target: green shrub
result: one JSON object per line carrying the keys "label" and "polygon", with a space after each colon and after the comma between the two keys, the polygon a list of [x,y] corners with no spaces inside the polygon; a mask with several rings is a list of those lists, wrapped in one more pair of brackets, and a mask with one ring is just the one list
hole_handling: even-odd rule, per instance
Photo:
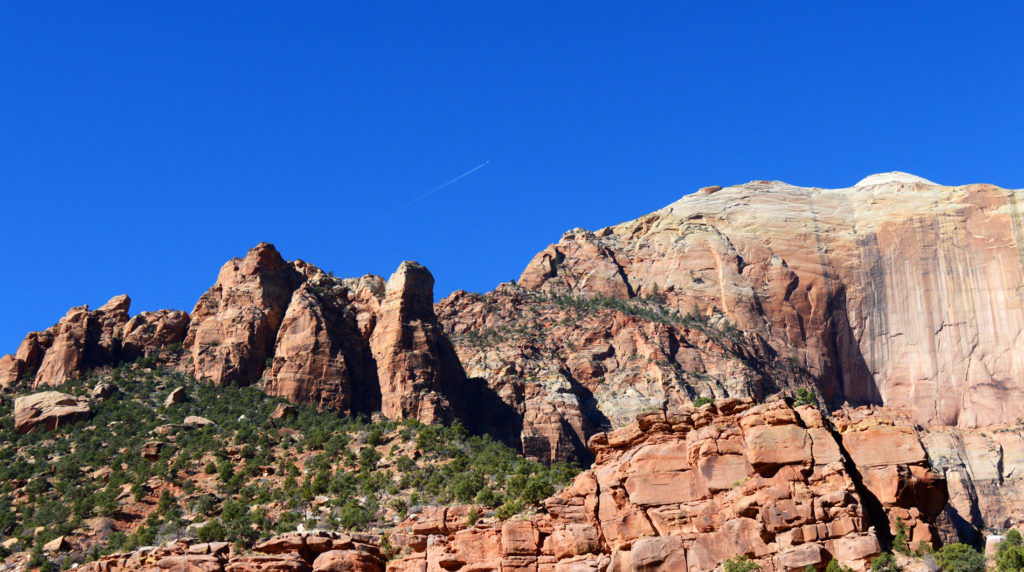
{"label": "green shrub", "polygon": [[199,542],[203,543],[210,542],[218,542],[228,540],[228,530],[218,520],[212,520],[197,530],[197,535]]}
{"label": "green shrub", "polygon": [[517,514],[523,510],[523,504],[521,500],[515,499],[506,502],[496,510],[496,517],[501,520],[505,520]]}
{"label": "green shrub", "polygon": [[698,408],[702,406],[713,402],[712,398],[704,396],[698,396],[693,402],[693,406]]}
{"label": "green shrub", "polygon": [[995,559],[996,565],[997,572],[1007,572],[1024,570],[1024,544],[1020,533],[1015,529],[1011,529],[1006,534],[1004,540],[999,543]]}
{"label": "green shrub", "polygon": [[794,401],[794,406],[809,405],[816,405],[817,400],[813,393],[809,389],[801,387],[796,390],[796,397]]}
{"label": "green shrub", "polygon": [[970,546],[960,543],[955,543],[944,546],[935,553],[935,559],[945,572],[985,572],[985,557]]}
{"label": "green shrub", "polygon": [[762,567],[752,560],[748,556],[744,555],[730,558],[723,563],[724,568],[724,572],[751,572]]}
{"label": "green shrub", "polygon": [[910,555],[910,550],[908,540],[908,532],[905,524],[901,518],[897,516],[895,527],[895,534],[893,540],[893,550],[898,553],[905,555]]}
{"label": "green shrub", "polygon": [[871,570],[874,572],[902,572],[902,567],[897,564],[895,558],[891,552],[885,552],[873,559],[871,563]]}

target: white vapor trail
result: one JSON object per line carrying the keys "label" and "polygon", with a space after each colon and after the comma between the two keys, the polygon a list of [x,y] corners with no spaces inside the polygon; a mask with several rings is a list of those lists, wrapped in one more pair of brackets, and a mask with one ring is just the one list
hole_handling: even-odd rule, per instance
{"label": "white vapor trail", "polygon": [[489,164],[491,162],[488,160],[458,176],[414,198],[403,206],[409,206],[443,189],[457,182]]}

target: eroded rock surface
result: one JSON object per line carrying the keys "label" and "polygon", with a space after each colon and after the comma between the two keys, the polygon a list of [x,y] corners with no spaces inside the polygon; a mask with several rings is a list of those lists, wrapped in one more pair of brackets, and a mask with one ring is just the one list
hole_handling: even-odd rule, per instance
{"label": "eroded rock surface", "polygon": [[115,572],[123,570],[139,570],[151,572],[182,571],[237,572],[309,572],[313,571],[332,572],[384,572],[385,563],[378,544],[378,537],[366,534],[342,534],[335,532],[318,531],[303,533],[288,533],[267,540],[254,548],[260,555],[244,555],[235,552],[227,542],[199,543],[186,539],[170,543],[164,546],[143,548],[130,553],[122,553],[105,556],[80,568],[87,572]]}
{"label": "eroded rock surface", "polygon": [[50,430],[88,418],[91,412],[87,402],[77,399],[73,396],[55,391],[45,391],[25,396],[19,397],[15,400],[13,413],[15,429],[22,434],[31,432],[38,429]]}
{"label": "eroded rock surface", "polygon": [[[395,534],[433,534],[430,541],[412,546],[412,553],[390,564],[388,570],[494,569],[533,570],[713,570],[725,559],[743,554],[755,559],[767,570],[802,570],[809,566],[822,569],[832,558],[862,571],[881,549],[876,530],[890,535],[889,522],[899,516],[914,532],[931,533],[935,516],[910,507],[908,496],[877,497],[874,491],[887,489],[868,486],[846,468],[852,460],[842,452],[836,427],[811,406],[793,408],[780,398],[757,406],[752,400],[733,398],[708,406],[644,413],[622,428],[594,435],[589,444],[597,459],[592,469],[579,475],[570,487],[546,500],[543,514],[455,531],[411,525]],[[912,445],[913,430],[890,416],[877,416],[887,430],[857,437],[880,447],[897,443],[903,450],[924,453],[919,441]],[[933,474],[915,483],[917,495],[942,499],[946,487],[940,476]],[[872,468],[881,471],[927,460],[908,455],[871,459]],[[844,416],[835,418],[852,435],[855,430]]]}
{"label": "eroded rock surface", "polygon": [[723,316],[748,336],[758,336],[780,354],[817,375],[819,390],[829,403],[881,403],[905,410],[919,424],[978,427],[1010,422],[1024,413],[1019,379],[1024,379],[1024,355],[1019,350],[1024,332],[1024,231],[1019,204],[1023,192],[978,184],[951,188],[899,173],[873,176],[848,189],[800,188],[780,182],[759,181],[688,196],[650,215],[596,232],[574,229],[534,258],[520,277],[520,286],[543,292],[624,299],[655,294],[679,311]]}
{"label": "eroded rock surface", "polygon": [[[424,266],[404,261],[388,281],[377,324],[370,339],[370,345],[377,365],[382,397],[381,409],[386,417],[401,419],[410,418],[429,423],[451,421],[454,417],[448,397],[455,394],[450,390],[446,391],[446,384],[454,384],[461,369],[449,348],[435,317],[433,305],[433,277]],[[444,363],[454,358],[457,363]]]}

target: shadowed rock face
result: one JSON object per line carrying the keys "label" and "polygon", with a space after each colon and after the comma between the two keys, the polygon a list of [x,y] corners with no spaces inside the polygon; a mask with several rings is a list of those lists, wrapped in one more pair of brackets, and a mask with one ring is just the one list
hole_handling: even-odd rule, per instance
{"label": "shadowed rock face", "polygon": [[882,403],[905,410],[921,424],[977,427],[1008,422],[1024,414],[1019,381],[1024,373],[1024,355],[1018,350],[1024,336],[1022,215],[1017,204],[1024,194],[988,185],[941,186],[904,174],[872,175],[853,188],[832,190],[796,187],[779,182],[758,182],[690,195],[648,216],[595,232],[574,230],[536,256],[519,279],[520,286],[540,291],[626,298],[658,292],[667,304],[685,313],[695,307],[705,315],[721,314],[747,334],[757,335],[782,355],[805,365],[819,380],[819,390],[830,403]]}
{"label": "shadowed rock face", "polygon": [[272,246],[263,242],[244,257],[224,265],[217,282],[196,304],[185,346],[190,348],[195,377],[218,383],[252,384],[262,380],[262,388],[268,393],[329,410],[347,412],[380,410],[391,419],[415,419],[428,423],[449,422],[455,417],[447,397],[461,381],[461,368],[452,365],[433,311],[433,277],[426,268],[414,262],[404,262],[386,284],[380,277],[368,276],[358,279],[336,279],[303,261],[285,262]]}

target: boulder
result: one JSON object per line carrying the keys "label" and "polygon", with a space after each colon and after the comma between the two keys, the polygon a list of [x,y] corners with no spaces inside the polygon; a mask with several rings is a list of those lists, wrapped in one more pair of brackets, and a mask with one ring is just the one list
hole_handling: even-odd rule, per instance
{"label": "boulder", "polygon": [[166,442],[158,441],[151,441],[143,444],[141,451],[141,456],[146,459],[151,461],[155,461],[159,459],[162,452],[168,445]]}
{"label": "boulder", "polygon": [[118,392],[118,388],[114,385],[109,383],[98,383],[90,392],[90,398],[96,401],[104,401]]}
{"label": "boulder", "polygon": [[68,543],[65,536],[59,536],[46,543],[42,546],[42,550],[48,552],[58,552],[67,548],[68,547]]}
{"label": "boulder", "polygon": [[14,406],[14,422],[15,428],[20,434],[28,433],[38,428],[50,430],[86,419],[90,416],[91,411],[88,405],[67,394],[54,391],[46,391],[16,398]]}
{"label": "boulder", "polygon": [[183,403],[187,399],[187,395],[183,387],[177,387],[170,392],[165,399],[164,403],[164,407],[170,407],[179,403]]}

